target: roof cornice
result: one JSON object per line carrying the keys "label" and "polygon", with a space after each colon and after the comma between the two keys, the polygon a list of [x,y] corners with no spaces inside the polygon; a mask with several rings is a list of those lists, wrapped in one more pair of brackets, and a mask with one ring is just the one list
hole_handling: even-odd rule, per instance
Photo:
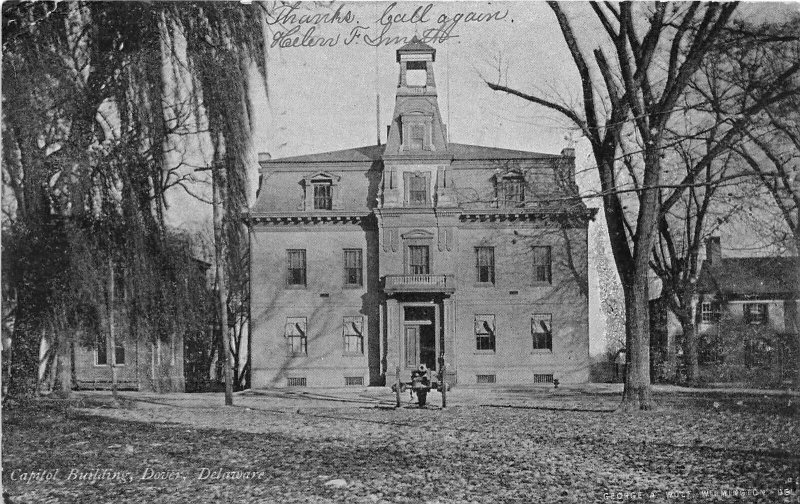
{"label": "roof cornice", "polygon": [[594,219],[597,212],[597,208],[590,208],[573,210],[559,209],[521,209],[500,210],[484,209],[469,210],[463,209],[460,216],[462,221],[496,221],[529,220],[566,219],[577,219],[583,222],[587,222]]}
{"label": "roof cornice", "polygon": [[249,224],[320,224],[324,223],[339,224],[359,224],[372,216],[372,212],[334,211],[326,211],[324,212],[255,212],[247,213],[244,217],[244,221]]}

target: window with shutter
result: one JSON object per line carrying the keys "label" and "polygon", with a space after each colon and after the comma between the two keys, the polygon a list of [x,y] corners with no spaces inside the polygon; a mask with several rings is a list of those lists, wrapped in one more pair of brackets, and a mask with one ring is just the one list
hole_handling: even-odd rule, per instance
{"label": "window with shutter", "polygon": [[287,340],[289,353],[293,355],[303,355],[307,354],[307,333],[306,328],[307,326],[305,317],[289,317],[286,322],[284,336]]}
{"label": "window with shutter", "polygon": [[496,351],[495,319],[495,315],[475,315],[475,328],[476,350]]}
{"label": "window with shutter", "polygon": [[344,353],[348,354],[363,354],[363,317],[359,316],[345,316],[343,320]]}
{"label": "window with shutter", "polygon": [[552,314],[534,314],[531,319],[531,331],[534,350],[547,350],[552,351]]}

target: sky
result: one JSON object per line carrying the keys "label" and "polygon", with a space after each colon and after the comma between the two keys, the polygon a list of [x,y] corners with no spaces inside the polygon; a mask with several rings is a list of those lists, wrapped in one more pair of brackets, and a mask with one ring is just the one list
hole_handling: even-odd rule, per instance
{"label": "sky", "polygon": [[[562,49],[557,27],[543,3],[448,3],[435,3],[422,22],[391,23],[384,38],[421,36],[429,29],[440,26],[436,21],[443,15],[450,17],[471,12],[486,14],[501,13],[490,21],[478,22],[459,21],[450,32],[452,39],[430,43],[437,49],[435,68],[440,105],[452,141],[523,149],[558,150],[563,143],[563,132],[550,121],[537,119],[535,111],[525,111],[487,88],[482,78],[496,79],[498,68],[513,82],[565,89],[564,83],[576,77],[571,66],[561,64]],[[395,52],[399,45],[372,47],[362,40],[345,46],[346,37],[355,25],[370,27],[364,33],[375,37],[385,25],[377,21],[392,4],[365,2],[345,5],[355,18],[353,23],[320,27],[315,33],[342,36],[342,40],[335,47],[271,48],[268,61],[271,71],[269,104],[278,123],[255,139],[276,157],[340,148],[344,145],[367,145],[376,143],[376,95],[381,97],[382,139],[393,108],[398,73]],[[400,14],[411,16],[416,8],[427,4],[404,3],[394,6],[383,19]],[[309,110],[316,112],[312,122],[306,119]],[[271,27],[274,33],[283,31],[278,23]],[[332,7],[310,10],[315,13],[329,11]]]}
{"label": "sky", "polygon": [[[393,4],[386,2],[329,3],[301,3],[297,9],[278,11],[269,19],[266,87],[254,72],[251,82],[255,116],[251,179],[254,193],[258,178],[257,154],[265,152],[276,158],[371,145],[386,139],[386,127],[391,119],[398,76],[395,50],[414,35],[425,37],[436,50],[435,72],[440,108],[451,142],[558,154],[564,147],[576,147],[580,189],[587,191],[597,186],[589,147],[559,114],[487,88],[485,79],[568,104],[577,104],[580,91],[578,76],[552,11],[544,2],[400,2]],[[602,30],[586,2],[568,2],[564,7],[585,50],[595,46]],[[188,197],[176,206],[185,209],[175,221],[183,227],[198,227],[209,221],[210,208],[200,207]],[[788,10],[798,10],[800,4],[745,3],[739,10],[752,19],[775,17]],[[590,267],[590,317],[596,321],[599,316],[595,274]],[[602,324],[593,323],[590,336],[592,354],[602,350]],[[722,235],[723,248],[734,239]],[[587,200],[588,206],[599,206],[597,200]]]}

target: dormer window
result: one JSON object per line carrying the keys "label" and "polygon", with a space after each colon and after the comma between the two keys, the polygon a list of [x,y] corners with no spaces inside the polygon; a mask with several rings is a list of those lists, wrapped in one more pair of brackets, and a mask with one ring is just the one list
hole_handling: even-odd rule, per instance
{"label": "dormer window", "polygon": [[316,210],[332,210],[332,185],[328,182],[326,183],[313,183],[313,189],[314,195],[313,208]]}
{"label": "dormer window", "polygon": [[524,205],[525,199],[525,180],[522,174],[513,172],[499,178],[497,182],[497,194],[499,206],[512,207],[519,207]]}
{"label": "dormer window", "polygon": [[410,132],[408,145],[410,150],[424,150],[425,128],[423,124],[414,124],[409,127]]}
{"label": "dormer window", "polygon": [[416,112],[404,115],[401,119],[402,128],[401,133],[402,150],[407,152],[416,151],[428,151],[432,150],[431,128],[433,117],[428,114]]}
{"label": "dormer window", "polygon": [[304,188],[304,208],[306,211],[333,210],[337,208],[338,190],[338,184],[340,177],[327,172],[316,172],[304,178],[301,183]]}
{"label": "dormer window", "polygon": [[512,178],[504,181],[505,197],[507,204],[514,206],[523,203],[525,198],[524,191],[524,180],[520,178]]}

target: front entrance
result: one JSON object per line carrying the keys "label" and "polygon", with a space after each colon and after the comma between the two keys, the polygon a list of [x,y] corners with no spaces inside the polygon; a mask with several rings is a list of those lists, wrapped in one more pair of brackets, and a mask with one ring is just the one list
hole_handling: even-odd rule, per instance
{"label": "front entrance", "polygon": [[404,347],[404,364],[406,369],[416,369],[423,363],[428,369],[437,370],[437,347],[436,328],[438,324],[438,319],[435,306],[404,306],[404,321],[403,325],[404,335],[403,341]]}

